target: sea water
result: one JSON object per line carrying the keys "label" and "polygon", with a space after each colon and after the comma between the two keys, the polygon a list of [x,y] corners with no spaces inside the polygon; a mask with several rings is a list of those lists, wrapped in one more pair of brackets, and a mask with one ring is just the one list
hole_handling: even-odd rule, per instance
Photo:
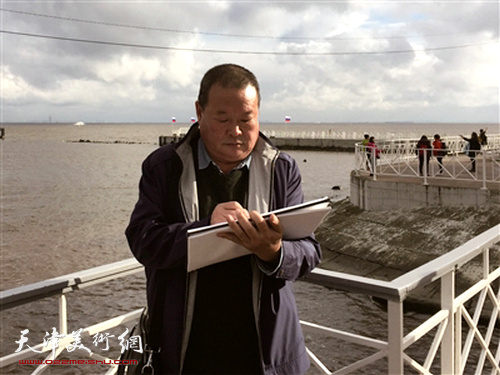
{"label": "sea water", "polygon": [[[3,124],[6,138],[0,141],[1,217],[0,239],[1,251],[0,289],[4,290],[132,257],[124,235],[130,214],[137,199],[137,187],[141,172],[141,163],[147,155],[156,149],[159,135],[169,135],[190,124],[91,124],[80,126],[69,124]],[[366,296],[358,296],[304,283],[296,283],[295,287],[301,319],[376,337],[384,337],[386,330],[385,313]],[[144,279],[142,275],[115,280],[107,284],[70,294],[68,298],[69,330],[75,330],[143,306],[145,302]],[[334,200],[349,196],[349,175],[354,166],[354,154],[348,153],[288,150],[297,162],[303,176],[303,188],[306,200],[327,196]],[[29,344],[39,343],[57,324],[57,299],[49,299],[2,312],[0,356],[12,353],[19,347],[20,331],[29,329]],[[367,124],[261,124],[264,131],[303,131],[389,134],[394,137],[405,137],[420,133],[431,135],[437,132],[447,135],[467,134],[489,126],[482,124]],[[361,351],[343,342],[326,337],[311,337],[306,333],[307,345],[332,369],[353,360]],[[97,367],[73,366],[51,366],[46,373],[65,374],[98,372]],[[26,373],[29,367],[11,366],[6,373]],[[384,373],[384,364],[370,370],[371,374]],[[115,345],[108,354],[116,359],[120,348]],[[415,316],[415,324],[423,317]],[[87,358],[84,350],[79,357]],[[121,333],[115,330],[115,337]]]}

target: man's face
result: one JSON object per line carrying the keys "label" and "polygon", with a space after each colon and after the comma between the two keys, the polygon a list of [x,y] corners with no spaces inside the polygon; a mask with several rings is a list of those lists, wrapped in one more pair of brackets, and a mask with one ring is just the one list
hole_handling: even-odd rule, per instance
{"label": "man's face", "polygon": [[203,110],[197,101],[196,110],[202,139],[209,155],[226,174],[235,167],[251,153],[257,141],[259,133],[259,112],[258,97],[255,87],[249,85],[245,89],[225,88],[216,84],[209,90],[208,101]]}

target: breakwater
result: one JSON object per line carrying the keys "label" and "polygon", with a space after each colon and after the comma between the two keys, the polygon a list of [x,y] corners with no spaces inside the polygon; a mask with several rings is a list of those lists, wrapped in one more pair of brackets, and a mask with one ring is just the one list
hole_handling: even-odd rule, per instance
{"label": "breakwater", "polygon": [[[320,267],[335,271],[389,281],[434,259],[454,249],[492,227],[500,223],[499,211],[486,207],[446,207],[442,206],[392,209],[373,211],[366,211],[345,200],[332,203],[332,209],[315,233],[318,240],[321,244],[323,255]],[[428,311],[439,306],[440,298],[437,285],[431,285],[409,299],[407,307],[419,311]],[[479,261],[460,269],[462,283],[458,286],[457,295],[468,287],[476,275],[480,275],[482,266]],[[500,261],[500,252],[492,252],[490,262],[497,265]]]}
{"label": "breakwater", "polygon": [[[269,136],[269,139],[279,148],[285,150],[308,150],[327,151],[354,152],[355,147],[355,143],[360,142],[360,139],[345,139],[323,138],[310,138],[288,137],[283,137]],[[159,136],[159,146],[165,145],[178,142],[182,137],[184,135],[177,135],[176,134],[169,136]]]}

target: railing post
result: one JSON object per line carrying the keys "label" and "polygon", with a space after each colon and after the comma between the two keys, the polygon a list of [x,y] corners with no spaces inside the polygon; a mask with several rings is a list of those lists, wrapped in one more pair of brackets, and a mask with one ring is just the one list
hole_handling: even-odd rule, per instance
{"label": "railing post", "polygon": [[360,149],[363,147],[355,143],[355,170],[356,176],[359,176],[360,174],[361,165],[362,161]]}
{"label": "railing post", "polygon": [[65,335],[67,335],[67,300],[65,295],[61,294],[59,298],[59,333]]}
{"label": "railing post", "polygon": [[455,295],[455,271],[453,270],[441,277],[441,308],[448,311],[448,316],[447,323],[441,345],[441,374],[454,374],[456,368],[458,371],[460,364],[460,356],[461,342],[457,342],[457,336],[459,339],[462,335],[455,335],[455,325],[454,301]]}
{"label": "railing post", "polygon": [[388,374],[403,374],[404,363],[403,358],[403,337],[404,333],[403,328],[403,301],[388,301],[388,302]]}
{"label": "railing post", "polygon": [[427,153],[427,149],[422,149],[423,153],[424,165],[423,165],[424,183],[422,184],[427,185],[428,185],[428,175],[427,177],[428,171],[428,162]]}
{"label": "railing post", "polygon": [[372,147],[370,153],[371,151],[371,163],[373,178],[374,181],[376,181],[376,147]]}
{"label": "railing post", "polygon": [[482,259],[483,257],[483,279],[487,279],[489,275],[490,271],[489,253],[489,249],[488,247],[483,250]]}
{"label": "railing post", "polygon": [[485,148],[481,148],[482,158],[482,171],[483,179],[482,177],[483,184],[482,189],[487,189],[486,184],[486,153],[484,149]]}
{"label": "railing post", "polygon": [[453,161],[452,166],[452,176],[456,178],[456,164],[458,160],[458,152],[454,151],[452,154]]}

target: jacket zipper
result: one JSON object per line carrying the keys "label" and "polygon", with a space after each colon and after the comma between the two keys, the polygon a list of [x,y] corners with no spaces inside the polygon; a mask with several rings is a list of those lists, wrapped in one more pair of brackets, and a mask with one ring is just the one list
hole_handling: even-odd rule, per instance
{"label": "jacket zipper", "polygon": [[[189,300],[189,273],[186,272],[186,281],[185,300],[183,326],[182,334],[181,349],[180,361],[179,366],[179,375],[183,374],[182,373],[184,361],[184,350],[185,340],[187,312]],[[178,195],[181,206],[182,213],[184,218],[186,222],[188,222],[187,213],[183,196],[182,191],[181,184],[179,183],[178,191]],[[182,158],[181,161],[182,163]]]}
{"label": "jacket zipper", "polygon": [[[260,328],[260,316],[261,296],[262,290],[263,278],[260,274],[260,271],[258,271],[259,279],[258,293],[257,298],[258,298],[257,303],[257,312],[255,317],[257,334],[258,338],[259,351],[261,362],[260,360],[261,370],[262,374],[265,375],[264,361]],[[273,201],[272,201],[274,185],[274,177],[275,167],[276,161],[279,155],[279,150],[277,150],[276,154],[272,162],[271,167],[271,176],[269,198],[269,202],[268,211],[272,210]],[[259,267],[258,266],[254,264],[255,267]]]}

